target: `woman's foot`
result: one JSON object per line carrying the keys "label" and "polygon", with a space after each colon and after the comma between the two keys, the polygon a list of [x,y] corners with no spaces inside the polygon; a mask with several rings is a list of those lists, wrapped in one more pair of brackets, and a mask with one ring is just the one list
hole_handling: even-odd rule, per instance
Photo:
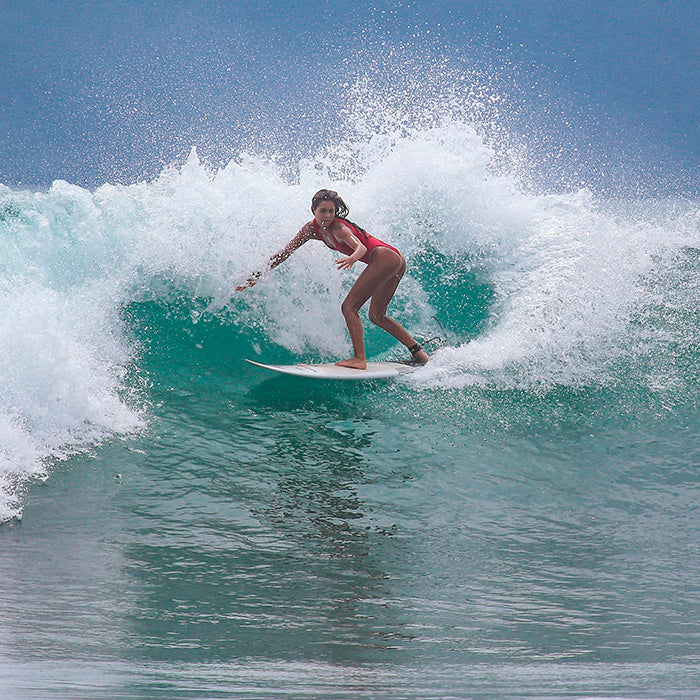
{"label": "woman's foot", "polygon": [[354,357],[344,360],[334,363],[338,366],[351,368],[361,370],[365,370],[367,366],[367,363],[365,359]]}
{"label": "woman's foot", "polygon": [[415,343],[414,345],[408,348],[412,356],[412,361],[419,364],[424,364],[428,362],[429,356],[423,351],[422,347],[419,343]]}
{"label": "woman's foot", "polygon": [[412,361],[421,364],[426,364],[429,360],[429,356],[421,349],[412,355]]}

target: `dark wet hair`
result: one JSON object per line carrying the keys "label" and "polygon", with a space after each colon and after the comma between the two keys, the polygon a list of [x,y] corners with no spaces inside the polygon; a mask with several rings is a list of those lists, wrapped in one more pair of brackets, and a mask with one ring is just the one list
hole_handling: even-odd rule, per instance
{"label": "dark wet hair", "polygon": [[335,218],[346,219],[349,214],[349,208],[335,190],[321,189],[312,198],[311,209],[313,213],[322,201],[332,201],[335,206]]}

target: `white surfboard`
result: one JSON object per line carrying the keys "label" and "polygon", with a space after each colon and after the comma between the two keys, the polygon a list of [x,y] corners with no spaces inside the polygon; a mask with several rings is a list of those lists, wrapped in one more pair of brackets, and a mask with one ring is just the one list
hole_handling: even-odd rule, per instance
{"label": "white surfboard", "polygon": [[280,373],[309,378],[339,380],[365,380],[398,377],[412,372],[420,365],[415,365],[398,362],[368,362],[366,370],[361,370],[338,366],[333,363],[277,365],[265,364],[246,359],[250,364]]}

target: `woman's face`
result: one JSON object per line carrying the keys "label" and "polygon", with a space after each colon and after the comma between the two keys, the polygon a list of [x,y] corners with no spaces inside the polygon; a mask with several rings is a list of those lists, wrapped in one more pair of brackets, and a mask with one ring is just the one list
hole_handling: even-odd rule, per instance
{"label": "woman's face", "polygon": [[322,200],[317,206],[313,213],[316,220],[319,225],[325,228],[330,225],[335,217],[335,203],[331,200]]}

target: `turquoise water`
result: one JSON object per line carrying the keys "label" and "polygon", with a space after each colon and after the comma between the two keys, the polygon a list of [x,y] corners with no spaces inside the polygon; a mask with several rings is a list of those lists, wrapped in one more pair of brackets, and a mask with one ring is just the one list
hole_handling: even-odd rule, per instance
{"label": "turquoise water", "polygon": [[[698,435],[700,336],[697,202],[680,200],[604,201],[587,191],[533,195],[494,163],[494,153],[467,124],[452,122],[366,145],[363,174],[345,180],[333,175],[332,161],[301,163],[294,183],[270,161],[249,157],[209,173],[193,155],[184,167],[166,171],[154,182],[87,191],[58,181],[47,193],[0,189],[3,319],[0,331],[1,413],[0,696],[8,698],[695,698],[700,690]],[[329,360],[349,352],[338,304],[357,273],[337,274],[330,251],[311,243],[244,295],[232,289],[307,220],[309,194],[325,184],[340,190],[358,221],[405,252],[410,268],[394,303],[394,314],[415,333],[433,340],[429,366],[398,382],[328,383],[273,376],[242,361]],[[366,344],[372,357],[401,357],[391,338],[367,326]]]}

